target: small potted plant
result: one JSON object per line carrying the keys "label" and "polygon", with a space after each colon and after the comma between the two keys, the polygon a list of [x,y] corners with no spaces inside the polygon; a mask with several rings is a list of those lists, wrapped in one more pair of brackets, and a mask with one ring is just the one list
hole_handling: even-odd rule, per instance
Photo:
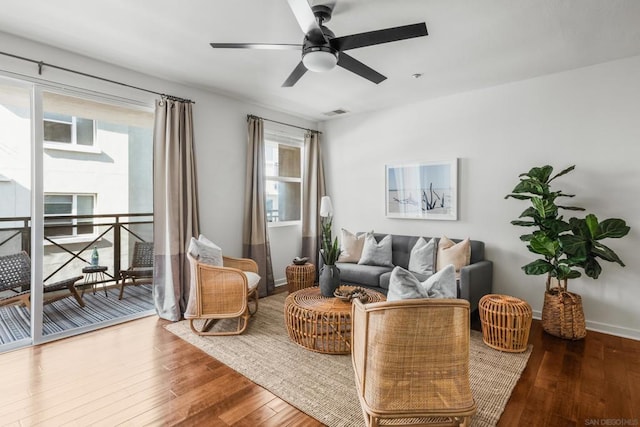
{"label": "small potted plant", "polygon": [[322,217],[322,239],[320,253],[323,261],[323,265],[320,271],[319,280],[320,291],[323,296],[329,297],[333,297],[335,290],[340,286],[340,269],[335,265],[341,252],[337,237],[332,240],[332,234],[331,230],[332,224],[332,216]]}
{"label": "small potted plant", "polygon": [[[600,241],[606,238],[620,238],[628,234],[630,229],[622,219],[614,218],[599,222],[595,215],[589,213],[583,218],[572,217],[566,222],[559,210],[584,211],[581,207],[557,205],[557,199],[567,197],[571,199],[574,195],[551,190],[550,184],[553,180],[574,170],[575,166],[571,166],[552,176],[553,168],[549,165],[534,167],[528,172],[520,175],[520,181],[511,193],[504,197],[530,201],[531,205],[523,211],[518,220],[510,221],[514,225],[534,228],[532,232],[519,237],[525,242],[529,251],[541,257],[522,267],[525,273],[531,275],[547,275],[545,296],[542,314],[542,323],[545,331],[559,337],[573,339],[582,339],[586,334],[584,315],[580,296],[567,290],[567,281],[582,276],[581,270],[589,277],[597,280],[602,270],[598,260],[610,261],[624,266],[623,262],[614,251]],[[552,286],[553,278],[556,283]]]}

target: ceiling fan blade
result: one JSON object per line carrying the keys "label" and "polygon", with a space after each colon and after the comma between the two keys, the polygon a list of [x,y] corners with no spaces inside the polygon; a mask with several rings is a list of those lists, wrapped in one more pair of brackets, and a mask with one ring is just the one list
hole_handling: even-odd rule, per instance
{"label": "ceiling fan blade", "polygon": [[290,87],[294,86],[299,79],[305,74],[307,70],[303,63],[302,64],[302,60],[296,67],[286,80],[282,85],[282,87]]}
{"label": "ceiling fan blade", "polygon": [[252,49],[282,50],[300,50],[303,46],[299,44],[279,44],[257,43],[210,43],[211,47],[216,48],[229,48]]}
{"label": "ceiling fan blade", "polygon": [[376,84],[378,84],[387,78],[371,68],[345,53],[341,52],[338,56],[338,60],[337,65],[342,67]]}
{"label": "ceiling fan blade", "polygon": [[339,37],[330,40],[331,46],[340,51],[397,41],[407,39],[424,36],[428,35],[425,23],[420,23],[396,27]]}
{"label": "ceiling fan blade", "polygon": [[288,0],[289,5],[298,23],[304,34],[311,38],[312,40],[317,42],[322,41],[327,41],[323,33],[307,0]]}

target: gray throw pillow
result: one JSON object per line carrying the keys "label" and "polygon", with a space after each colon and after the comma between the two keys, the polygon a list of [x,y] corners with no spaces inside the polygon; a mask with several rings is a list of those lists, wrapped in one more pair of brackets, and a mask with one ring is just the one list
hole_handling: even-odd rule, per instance
{"label": "gray throw pillow", "polygon": [[391,235],[387,235],[378,243],[372,233],[367,233],[364,244],[361,256],[357,264],[393,267],[392,260],[392,239]]}
{"label": "gray throw pillow", "polygon": [[214,266],[223,266],[223,260],[221,248],[202,235],[200,235],[198,239],[192,237],[189,244],[188,253],[194,258],[200,262]]}
{"label": "gray throw pillow", "polygon": [[408,268],[411,272],[422,274],[429,274],[433,273],[436,248],[436,241],[433,237],[428,243],[423,237],[420,237],[412,249],[410,253]]}
{"label": "gray throw pillow", "polygon": [[456,286],[455,269],[453,265],[449,265],[422,282],[421,282],[409,271],[400,267],[395,267],[391,274],[387,297],[387,301],[395,301],[407,299],[434,298],[456,298],[457,294]]}

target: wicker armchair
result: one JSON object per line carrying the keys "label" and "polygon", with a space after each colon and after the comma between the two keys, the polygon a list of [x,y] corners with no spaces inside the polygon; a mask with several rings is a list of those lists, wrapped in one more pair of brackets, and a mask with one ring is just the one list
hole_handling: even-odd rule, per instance
{"label": "wicker armchair", "polygon": [[[234,335],[241,334],[247,327],[250,316],[256,313],[258,308],[258,283],[260,278],[257,274],[258,270],[257,264],[252,259],[223,257],[223,267],[213,266],[199,262],[189,254],[187,254],[190,263],[191,283],[189,301],[184,317],[190,320],[190,325],[193,332],[199,335]],[[209,331],[217,320],[237,318],[237,328],[233,330]],[[199,329],[195,323],[196,320],[206,320]]]}
{"label": "wicker armchair", "polygon": [[471,394],[469,378],[469,303],[465,300],[433,299],[418,299],[375,303],[365,305],[355,299],[352,310],[352,358],[358,394],[367,426],[390,425],[435,425],[468,426],[472,415],[476,412],[476,405]]}
{"label": "wicker armchair", "polygon": [[153,242],[135,242],[133,255],[131,264],[129,268],[120,272],[120,288],[119,299],[123,299],[124,289],[125,285],[133,285],[148,284],[153,282],[153,272],[154,250]]}
{"label": "wicker armchair", "polygon": [[[24,251],[19,253],[0,257],[0,295],[5,295],[0,297],[0,306],[16,304],[23,305],[30,309],[31,283],[31,261],[29,255]],[[43,286],[43,300],[45,304],[67,297],[73,296],[81,307],[85,307],[84,303],[74,284],[84,276],[79,275],[65,280]]]}

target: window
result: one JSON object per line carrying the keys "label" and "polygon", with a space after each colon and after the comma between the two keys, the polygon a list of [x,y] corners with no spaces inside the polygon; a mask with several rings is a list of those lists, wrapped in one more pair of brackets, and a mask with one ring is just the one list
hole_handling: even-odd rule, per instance
{"label": "window", "polygon": [[[94,211],[95,194],[46,194],[44,198],[45,228],[45,237],[73,237],[83,235],[90,235],[94,234],[93,218],[75,218],[75,216],[88,215],[93,215]],[[59,216],[72,216],[68,218],[58,217]],[[56,217],[47,219],[52,216]]]}
{"label": "window", "polygon": [[95,127],[94,120],[56,113],[48,112],[44,112],[44,141],[48,143],[61,143],[85,146],[94,146]]}
{"label": "window", "polygon": [[302,185],[302,153],[303,141],[302,137],[292,137],[266,133],[265,138],[266,201],[267,221],[271,223],[279,223],[297,221],[301,221]]}

